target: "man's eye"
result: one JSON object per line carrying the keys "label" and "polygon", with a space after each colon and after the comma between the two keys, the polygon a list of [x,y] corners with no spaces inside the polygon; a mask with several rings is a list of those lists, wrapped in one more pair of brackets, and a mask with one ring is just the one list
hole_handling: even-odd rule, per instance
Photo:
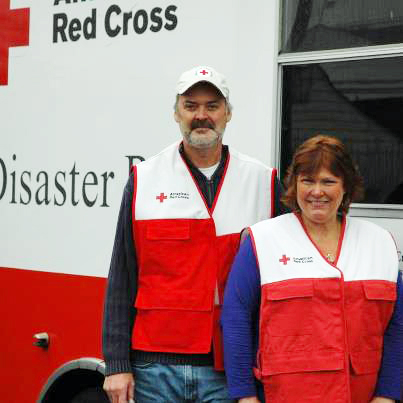
{"label": "man's eye", "polygon": [[186,110],[195,110],[196,106],[192,104],[185,104],[184,106]]}
{"label": "man's eye", "polygon": [[213,111],[217,109],[218,107],[218,105],[216,104],[212,104],[208,105],[208,110]]}

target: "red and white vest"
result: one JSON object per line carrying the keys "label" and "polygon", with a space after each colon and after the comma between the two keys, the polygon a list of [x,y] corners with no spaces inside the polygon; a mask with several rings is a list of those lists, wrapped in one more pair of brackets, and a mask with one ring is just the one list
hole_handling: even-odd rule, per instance
{"label": "red and white vest", "polygon": [[344,219],[338,256],[334,264],[330,264],[310,239],[298,217],[294,214],[288,214],[257,224],[250,228],[261,275],[261,303],[259,333],[260,340],[257,375],[264,381],[267,402],[316,402],[323,401],[344,403],[348,402],[361,403],[369,402],[374,392],[382,355],[383,335],[393,312],[398,274],[398,259],[395,243],[388,232],[372,223],[353,218]]}
{"label": "red and white vest", "polygon": [[209,353],[214,342],[215,368],[222,368],[222,351],[218,321],[224,288],[230,266],[239,244],[239,234],[242,229],[272,215],[274,202],[272,190],[276,172],[259,162],[230,149],[222,180],[212,208],[208,208],[199,188],[179,152],[179,144],[175,143],[155,156],[137,165],[134,170],[133,229],[139,272],[137,297],[135,303],[137,314],[133,332],[132,347],[138,350],[183,353]]}

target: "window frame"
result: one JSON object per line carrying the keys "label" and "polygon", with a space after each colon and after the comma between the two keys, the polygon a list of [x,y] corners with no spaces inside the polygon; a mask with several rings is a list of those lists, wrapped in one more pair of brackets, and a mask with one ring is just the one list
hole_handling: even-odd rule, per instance
{"label": "window frame", "polygon": [[[281,165],[281,148],[282,102],[283,80],[283,70],[284,66],[325,63],[368,60],[380,58],[403,56],[403,44],[393,44],[391,45],[383,45],[319,51],[286,53],[278,54],[277,59],[277,93],[276,102],[274,102],[274,113],[276,124],[275,131],[276,143],[276,155],[275,164],[279,169]],[[403,218],[403,204],[378,204],[352,203],[349,215],[353,216],[364,217],[399,218]],[[281,181],[284,178],[280,177]],[[281,23],[279,27],[281,30]]]}

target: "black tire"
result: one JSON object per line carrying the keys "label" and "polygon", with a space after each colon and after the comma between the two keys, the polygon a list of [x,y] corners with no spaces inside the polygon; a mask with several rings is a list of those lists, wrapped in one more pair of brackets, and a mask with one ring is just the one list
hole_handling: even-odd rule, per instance
{"label": "black tire", "polygon": [[98,386],[99,387],[91,387],[80,392],[75,396],[72,399],[70,403],[110,403],[110,402],[106,394],[103,390],[102,387]]}

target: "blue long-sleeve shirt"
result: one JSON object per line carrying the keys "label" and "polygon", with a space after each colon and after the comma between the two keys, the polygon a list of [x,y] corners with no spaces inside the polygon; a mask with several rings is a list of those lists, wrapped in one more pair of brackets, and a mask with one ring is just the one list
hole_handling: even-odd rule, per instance
{"label": "blue long-sleeve shirt", "polygon": [[[224,296],[224,301],[221,320],[224,338],[224,359],[229,391],[232,398],[239,398],[258,395],[257,384],[253,375],[252,369],[256,364],[256,356],[258,344],[258,330],[261,287],[260,286],[260,274],[251,240],[249,236],[242,244],[233,264],[228,280]],[[378,378],[375,396],[383,396],[398,400],[401,399],[403,370],[403,300],[402,277],[400,272],[397,282],[397,299],[393,315],[384,337],[384,347],[382,363]]]}

